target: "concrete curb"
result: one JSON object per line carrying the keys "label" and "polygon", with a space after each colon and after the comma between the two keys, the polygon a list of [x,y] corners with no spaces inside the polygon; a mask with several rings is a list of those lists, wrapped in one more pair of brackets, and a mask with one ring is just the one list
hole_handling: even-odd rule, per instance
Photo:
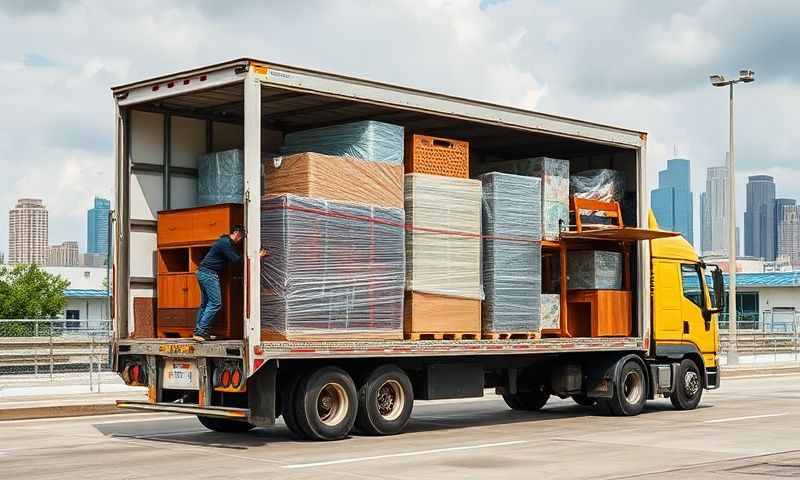
{"label": "concrete curb", "polygon": [[800,373],[800,365],[791,365],[789,366],[779,366],[759,367],[753,368],[751,367],[721,368],[721,379],[747,376],[766,375]]}
{"label": "concrete curb", "polygon": [[102,403],[100,404],[55,405],[45,405],[41,406],[0,409],[0,421],[33,419],[104,415],[112,414],[135,413],[140,413],[139,411],[117,408],[115,404],[111,403]]}

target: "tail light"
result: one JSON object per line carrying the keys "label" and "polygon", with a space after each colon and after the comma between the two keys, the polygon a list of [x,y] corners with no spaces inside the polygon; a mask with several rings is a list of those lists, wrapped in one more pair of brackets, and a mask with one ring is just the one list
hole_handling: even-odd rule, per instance
{"label": "tail light", "polygon": [[231,375],[231,386],[235,388],[237,388],[241,385],[242,375],[241,371],[238,367],[233,370],[233,371]]}
{"label": "tail light", "polygon": [[222,387],[227,388],[231,385],[231,371],[228,367],[222,372],[221,376],[220,383]]}

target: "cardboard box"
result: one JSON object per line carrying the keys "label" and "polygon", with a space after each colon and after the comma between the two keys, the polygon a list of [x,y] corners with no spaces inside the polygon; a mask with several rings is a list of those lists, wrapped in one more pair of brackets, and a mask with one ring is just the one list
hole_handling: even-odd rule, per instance
{"label": "cardboard box", "polygon": [[285,194],[336,201],[374,205],[385,207],[402,209],[404,205],[403,192],[403,166],[384,162],[376,162],[341,156],[334,156],[315,153],[301,153],[292,155],[270,158],[262,160],[262,169],[265,180],[266,195],[271,196]]}

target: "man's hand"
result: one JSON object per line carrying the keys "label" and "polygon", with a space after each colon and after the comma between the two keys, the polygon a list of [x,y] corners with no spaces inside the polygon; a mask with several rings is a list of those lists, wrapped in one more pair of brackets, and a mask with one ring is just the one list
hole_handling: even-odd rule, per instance
{"label": "man's hand", "polygon": [[258,255],[262,258],[269,255],[267,251],[267,250],[262,248],[261,250],[260,248]]}

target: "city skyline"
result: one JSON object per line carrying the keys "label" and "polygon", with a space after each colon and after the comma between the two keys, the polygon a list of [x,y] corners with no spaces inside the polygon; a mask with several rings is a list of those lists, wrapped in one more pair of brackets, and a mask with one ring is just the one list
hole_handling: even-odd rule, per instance
{"label": "city skyline", "polygon": [[680,158],[672,158],[667,161],[667,168],[658,172],[658,188],[651,190],[651,207],[659,224],[663,228],[680,232],[690,244],[694,244],[693,193],[691,189],[691,160]]}

